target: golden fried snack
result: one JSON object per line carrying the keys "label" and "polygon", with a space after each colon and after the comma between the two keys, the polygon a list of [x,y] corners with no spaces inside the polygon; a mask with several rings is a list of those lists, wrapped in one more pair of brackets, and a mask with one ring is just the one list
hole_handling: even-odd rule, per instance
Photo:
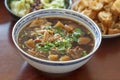
{"label": "golden fried snack", "polygon": [[113,1],[109,2],[109,4],[104,5],[103,9],[106,11],[109,11],[110,13],[111,9],[112,4],[113,6]]}
{"label": "golden fried snack", "polygon": [[108,29],[105,25],[104,27],[102,23],[97,23],[103,35],[107,33]]}
{"label": "golden fried snack", "polygon": [[116,28],[120,29],[120,22],[119,22],[115,24],[114,25],[112,28]]}
{"label": "golden fried snack", "polygon": [[113,4],[111,8],[112,11],[115,15],[119,15],[120,13],[120,0],[116,0]]}
{"label": "golden fried snack", "polygon": [[90,9],[86,9],[81,12],[86,15],[92,19],[95,19],[97,15],[97,12]]}
{"label": "golden fried snack", "polygon": [[110,27],[112,23],[112,14],[109,12],[105,11],[101,11],[100,13],[99,11],[98,17],[99,21],[105,26]]}
{"label": "golden fried snack", "polygon": [[93,10],[98,11],[102,9],[103,7],[103,3],[98,1],[99,0],[93,0],[89,1],[89,8]]}
{"label": "golden fried snack", "polygon": [[104,35],[115,34],[120,33],[120,0],[78,0],[80,1],[76,2],[75,3],[72,7],[73,10],[80,12],[86,15],[96,22],[101,30],[102,34]]}
{"label": "golden fried snack", "polygon": [[109,34],[113,34],[120,33],[120,29],[116,29],[115,27],[115,29],[109,28],[108,33]]}
{"label": "golden fried snack", "polygon": [[88,1],[90,0],[82,0],[78,1],[75,5],[74,3],[73,7],[74,5],[73,10],[79,11],[77,12],[80,12],[86,8],[87,6],[88,8]]}
{"label": "golden fried snack", "polygon": [[100,0],[98,1],[105,3],[103,4],[108,4],[115,1],[116,0]]}

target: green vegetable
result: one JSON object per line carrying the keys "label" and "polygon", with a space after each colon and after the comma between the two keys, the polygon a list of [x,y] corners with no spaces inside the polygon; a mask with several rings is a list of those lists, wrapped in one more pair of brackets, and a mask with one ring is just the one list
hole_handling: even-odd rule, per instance
{"label": "green vegetable", "polygon": [[52,43],[51,42],[47,42],[42,45],[44,46],[41,46],[39,45],[43,43],[38,43],[36,44],[36,48],[41,51],[46,52],[50,51],[52,48],[58,48],[58,49],[60,52],[65,51],[66,51],[66,49],[71,47],[72,46],[70,42],[66,40],[62,40],[64,41],[56,41]]}
{"label": "green vegetable", "polygon": [[61,36],[65,36],[65,33],[63,29],[59,27],[56,27],[53,29],[55,34],[56,33],[57,33],[61,35]]}
{"label": "green vegetable", "polygon": [[[72,43],[75,42],[77,42],[78,38],[84,33],[78,28],[77,28],[74,30],[73,30],[72,34],[71,32],[68,36],[64,35],[66,34],[63,28],[59,27],[55,27],[49,26],[45,28],[47,29],[51,29],[54,33],[55,34],[60,34],[61,35],[63,39],[61,40],[57,40],[53,42],[47,42],[49,41],[42,43],[37,43],[36,46],[37,49],[44,52],[48,52],[52,49],[57,49],[59,52],[64,53],[62,52],[66,53],[68,51],[66,50],[72,47]],[[85,52],[83,52],[83,55],[85,55]],[[42,35],[40,34],[39,34],[40,36]]]}
{"label": "green vegetable", "polygon": [[82,35],[82,31],[78,28],[77,28],[73,31],[72,36],[78,37]]}
{"label": "green vegetable", "polygon": [[76,28],[70,36],[70,40],[73,41],[77,42],[79,37],[83,35],[83,32],[78,28]]}
{"label": "green vegetable", "polygon": [[65,5],[64,0],[41,0],[42,5],[43,3],[43,7],[44,9],[47,8],[65,8]]}
{"label": "green vegetable", "polygon": [[50,30],[52,29],[52,26],[46,26],[45,29]]}
{"label": "green vegetable", "polygon": [[87,52],[85,51],[82,52],[82,57],[87,55]]}
{"label": "green vegetable", "polygon": [[44,52],[48,52],[51,48],[55,47],[55,45],[49,42],[47,42],[42,45],[44,46],[40,46],[41,43],[37,43],[36,46],[37,49],[43,51]]}
{"label": "green vegetable", "polygon": [[12,0],[10,3],[10,7],[13,13],[21,17],[27,14],[27,11],[30,10],[30,5],[34,3],[34,1],[32,0]]}
{"label": "green vegetable", "polygon": [[36,34],[39,36],[43,36],[44,35],[40,33]]}

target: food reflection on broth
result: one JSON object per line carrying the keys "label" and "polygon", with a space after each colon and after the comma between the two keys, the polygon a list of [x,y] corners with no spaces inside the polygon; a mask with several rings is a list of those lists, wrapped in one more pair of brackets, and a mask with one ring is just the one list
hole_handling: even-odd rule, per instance
{"label": "food reflection on broth", "polygon": [[94,41],[93,34],[83,25],[73,20],[67,19],[65,18],[52,17],[48,18],[36,18],[30,23],[21,30],[19,34],[18,41],[19,45],[23,50],[29,54],[42,59],[54,61],[65,61],[77,59],[82,57],[86,55],[91,52],[93,48],[95,43]]}

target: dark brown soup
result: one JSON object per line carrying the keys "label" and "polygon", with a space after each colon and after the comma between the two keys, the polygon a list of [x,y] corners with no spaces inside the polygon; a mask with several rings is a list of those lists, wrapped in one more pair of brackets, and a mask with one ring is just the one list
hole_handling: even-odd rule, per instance
{"label": "dark brown soup", "polygon": [[37,18],[35,19],[21,30],[19,34],[18,41],[19,45],[23,50],[29,54],[42,59],[56,61],[65,61],[77,59],[86,55],[90,53],[94,46],[94,39],[92,33],[83,25],[75,21],[69,19],[53,17],[54,18]]}

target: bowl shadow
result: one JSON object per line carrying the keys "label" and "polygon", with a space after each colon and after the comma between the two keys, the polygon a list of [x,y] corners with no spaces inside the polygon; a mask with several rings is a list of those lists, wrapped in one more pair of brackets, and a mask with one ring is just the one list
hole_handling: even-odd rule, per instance
{"label": "bowl shadow", "polygon": [[36,69],[30,65],[26,62],[24,62],[24,64],[22,66],[20,71],[16,80],[92,80],[90,75],[89,72],[89,68],[88,70],[87,65],[85,65],[78,69],[69,73],[59,74],[55,74],[43,72]]}

